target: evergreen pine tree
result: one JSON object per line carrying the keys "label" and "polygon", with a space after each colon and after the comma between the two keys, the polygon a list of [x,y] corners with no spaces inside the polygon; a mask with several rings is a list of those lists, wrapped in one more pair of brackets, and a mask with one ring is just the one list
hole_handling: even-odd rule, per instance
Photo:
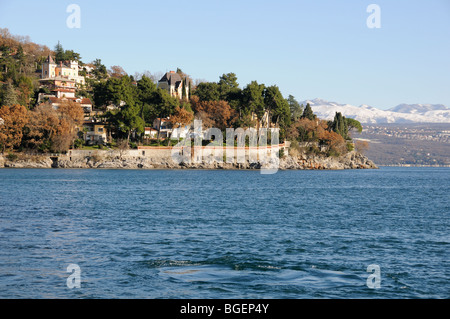
{"label": "evergreen pine tree", "polygon": [[58,44],[55,47],[55,62],[59,62],[67,60],[66,59],[66,57],[65,52],[62,46],[58,40]]}
{"label": "evergreen pine tree", "polygon": [[6,84],[6,89],[3,96],[2,105],[6,105],[11,106],[17,104],[18,104],[18,99],[16,91],[11,83],[12,82],[8,82],[7,86]]}
{"label": "evergreen pine tree", "polygon": [[310,120],[314,120],[316,119],[316,115],[313,112],[311,107],[309,103],[308,102],[303,112],[302,118],[306,118]]}

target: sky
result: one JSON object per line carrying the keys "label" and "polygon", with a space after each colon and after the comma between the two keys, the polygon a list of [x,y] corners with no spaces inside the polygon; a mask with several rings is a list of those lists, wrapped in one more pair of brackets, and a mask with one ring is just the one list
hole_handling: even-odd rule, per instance
{"label": "sky", "polygon": [[[355,105],[367,104],[382,109],[387,109],[402,103],[424,103],[450,105],[450,0],[369,0],[264,1],[242,0],[137,1],[33,0],[0,0],[0,28],[8,28],[13,35],[29,35],[32,41],[53,48],[59,40],[64,48],[80,53],[83,62],[88,63],[99,57],[108,68],[118,64],[130,75],[140,72],[164,72],[180,68],[194,79],[217,81],[222,74],[232,72],[236,74],[241,88],[254,80],[267,85],[277,85],[285,97],[292,95],[299,101],[316,98]],[[71,3],[80,7],[80,28],[70,28],[66,22],[73,12],[66,10]],[[370,4],[378,4],[380,28],[368,28],[367,21],[373,12],[366,12]]]}

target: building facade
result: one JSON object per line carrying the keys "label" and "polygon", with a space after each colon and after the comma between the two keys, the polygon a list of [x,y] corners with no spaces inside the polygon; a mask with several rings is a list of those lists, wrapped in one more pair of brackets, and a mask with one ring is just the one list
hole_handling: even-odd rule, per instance
{"label": "building facade", "polygon": [[59,62],[61,63],[57,64],[50,55],[43,64],[42,67],[41,79],[63,78],[74,81],[78,85],[85,85],[85,78],[79,75],[79,68],[78,61],[68,61],[65,63]]}
{"label": "building facade", "polygon": [[179,74],[174,71],[170,71],[165,74],[158,82],[158,87],[167,90],[170,95],[177,98],[182,99],[183,97],[187,100],[189,97],[189,87],[187,78],[183,79]]}

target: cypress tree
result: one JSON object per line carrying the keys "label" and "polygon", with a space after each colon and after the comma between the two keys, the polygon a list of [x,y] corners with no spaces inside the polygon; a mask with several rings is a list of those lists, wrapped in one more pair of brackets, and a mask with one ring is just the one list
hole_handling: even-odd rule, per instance
{"label": "cypress tree", "polygon": [[189,81],[188,84],[188,99],[192,98],[191,97],[191,81]]}
{"label": "cypress tree", "polygon": [[348,127],[347,122],[345,118],[340,112],[336,112],[333,122],[331,124],[331,130],[341,135],[344,139],[348,139]]}
{"label": "cypress tree", "polygon": [[308,102],[303,112],[303,116],[302,114],[301,118],[306,118],[310,120],[314,120],[316,119],[316,115],[313,112],[311,107],[309,103]]}
{"label": "cypress tree", "polygon": [[186,88],[187,90],[186,82],[186,78],[184,78],[182,84],[182,98],[183,100],[186,99]]}

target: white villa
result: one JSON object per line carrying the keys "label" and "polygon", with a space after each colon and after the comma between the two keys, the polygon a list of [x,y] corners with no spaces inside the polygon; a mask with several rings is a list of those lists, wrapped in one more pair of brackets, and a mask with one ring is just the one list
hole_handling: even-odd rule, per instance
{"label": "white villa", "polygon": [[69,61],[64,64],[61,61],[58,66],[58,64],[54,62],[53,58],[49,55],[45,62],[44,62],[42,66],[42,70],[41,79],[45,79],[64,78],[75,82],[76,84],[83,85],[85,84],[85,78],[79,75],[79,68],[78,61]]}

